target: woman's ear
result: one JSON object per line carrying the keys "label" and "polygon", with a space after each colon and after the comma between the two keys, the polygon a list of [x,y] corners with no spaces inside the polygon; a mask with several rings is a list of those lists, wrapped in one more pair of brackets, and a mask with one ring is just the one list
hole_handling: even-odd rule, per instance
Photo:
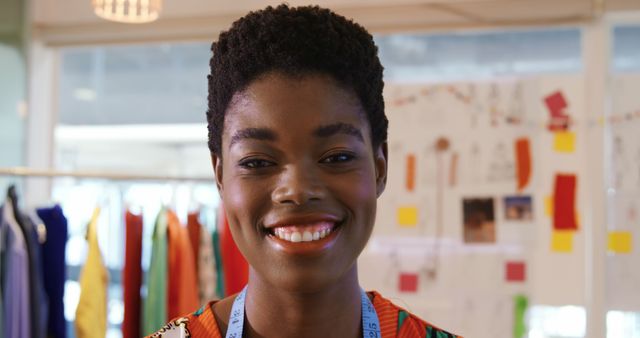
{"label": "woman's ear", "polygon": [[222,177],[223,173],[222,166],[222,159],[220,156],[216,155],[213,153],[211,153],[211,160],[216,182],[216,185],[220,194],[221,194],[223,190]]}
{"label": "woman's ear", "polygon": [[374,158],[376,178],[376,188],[378,197],[382,194],[385,189],[387,180],[388,160],[388,147],[387,142],[383,142],[378,146],[374,149]]}

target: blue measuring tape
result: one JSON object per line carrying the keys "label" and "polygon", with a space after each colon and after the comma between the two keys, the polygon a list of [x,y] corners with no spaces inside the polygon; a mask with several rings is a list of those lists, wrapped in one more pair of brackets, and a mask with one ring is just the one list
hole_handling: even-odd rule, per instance
{"label": "blue measuring tape", "polygon": [[[364,290],[361,290],[362,323],[363,327],[363,338],[381,338],[381,332],[378,317],[374,307]],[[242,338],[244,322],[245,300],[246,298],[247,286],[241,292],[234,301],[230,315],[226,338]]]}

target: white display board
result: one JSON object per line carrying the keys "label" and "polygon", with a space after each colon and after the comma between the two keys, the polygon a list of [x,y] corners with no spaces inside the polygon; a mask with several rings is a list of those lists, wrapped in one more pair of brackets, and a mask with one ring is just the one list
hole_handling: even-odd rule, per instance
{"label": "white display board", "polygon": [[[545,198],[553,193],[555,174],[570,173],[577,177],[576,211],[579,219],[586,200],[586,155],[584,130],[597,121],[586,121],[584,111],[584,78],[579,75],[555,75],[484,82],[423,84],[387,84],[385,91],[386,112],[389,119],[389,174],[387,188],[379,200],[377,221],[373,236],[359,262],[360,279],[365,288],[377,290],[397,303],[433,323],[468,337],[512,337],[514,317],[514,296],[520,294],[527,296],[530,304],[583,305],[585,292],[584,231],[579,227],[574,233],[571,252],[554,252],[551,248],[553,221],[545,212]],[[575,134],[575,152],[554,151],[555,134],[546,129],[550,114],[543,98],[558,90],[564,95],[572,122],[569,130]],[[492,226],[484,219],[482,233],[475,234],[464,227],[463,200],[493,198],[494,221]],[[529,183],[521,191],[517,190],[515,141],[526,137],[530,143],[531,171]],[[531,196],[532,212],[530,219],[514,220],[505,215],[505,196]],[[508,263],[516,263],[515,273],[517,281],[507,281]],[[438,150],[436,143],[441,138],[448,140],[447,150]],[[413,157],[413,176],[408,172],[409,157]],[[407,182],[409,176],[413,177],[413,183]]]}
{"label": "white display board", "polygon": [[610,254],[607,258],[606,295],[608,309],[627,311],[640,311],[640,293],[638,289],[640,282],[640,251],[634,250],[640,237],[640,90],[640,74],[620,74],[613,77],[611,82],[612,90],[612,115],[608,118],[607,129],[609,137],[607,162],[609,166],[608,184],[610,188],[607,218],[608,222],[607,226],[609,231],[630,233],[632,250],[629,254]]}

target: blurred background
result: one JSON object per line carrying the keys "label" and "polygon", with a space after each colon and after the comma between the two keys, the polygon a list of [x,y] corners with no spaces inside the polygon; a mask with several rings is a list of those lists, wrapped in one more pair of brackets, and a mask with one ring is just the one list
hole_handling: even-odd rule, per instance
{"label": "blurred background", "polygon": [[[640,185],[640,0],[328,0],[315,2],[289,1],[291,6],[313,4],[329,8],[365,26],[374,35],[384,69],[386,110],[389,118],[390,175],[388,189],[380,199],[377,222],[372,239],[359,260],[360,281],[366,289],[373,289],[436,325],[466,337],[627,338],[640,337]],[[170,210],[180,221],[175,231],[169,223],[169,237],[186,235],[191,241],[193,269],[178,271],[212,277],[213,284],[199,280],[199,303],[234,292],[232,285],[243,282],[245,265],[228,246],[206,143],[206,82],[211,42],[239,16],[278,2],[249,0],[223,1],[189,0],[0,0],[0,190],[13,186],[17,194],[10,201],[32,220],[39,239],[27,246],[31,256],[40,255],[41,263],[30,260],[29,289],[43,288],[45,296],[22,301],[48,309],[29,336],[38,337],[36,331],[55,337],[82,337],[74,323],[87,286],[80,281],[84,265],[97,264],[108,272],[106,311],[90,315],[105,323],[104,337],[133,337],[151,333],[147,292],[161,215]],[[65,257],[55,274],[46,269],[52,256]],[[45,215],[60,206],[66,221]],[[2,298],[8,299],[5,265],[2,272]],[[10,255],[13,246],[2,245],[4,255]],[[138,264],[125,274],[126,266],[137,259]],[[99,247],[100,257],[91,256],[92,247]],[[210,262],[202,256],[213,249]],[[159,318],[170,319],[171,308]],[[102,211],[91,221],[96,206]]]}

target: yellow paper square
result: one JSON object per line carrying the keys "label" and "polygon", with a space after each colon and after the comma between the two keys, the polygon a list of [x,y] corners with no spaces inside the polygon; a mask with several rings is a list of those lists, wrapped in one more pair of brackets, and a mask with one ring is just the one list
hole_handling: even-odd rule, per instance
{"label": "yellow paper square", "polygon": [[575,150],[575,145],[576,133],[567,131],[565,132],[558,132],[554,133],[554,150],[558,152],[569,153],[573,153]]}
{"label": "yellow paper square", "polygon": [[544,204],[545,208],[544,208],[546,217],[547,216],[550,217],[553,215],[553,196],[546,196],[544,202]]}
{"label": "yellow paper square", "polygon": [[567,253],[572,252],[573,246],[573,238],[574,232],[570,231],[553,231],[552,237],[551,250],[554,252],[563,253]]}
{"label": "yellow paper square", "polygon": [[415,227],[418,222],[418,211],[416,207],[410,206],[400,207],[397,210],[397,221],[400,226],[407,227]]}
{"label": "yellow paper square", "polygon": [[608,251],[615,253],[631,253],[632,249],[632,233],[625,231],[613,231],[609,232],[608,239]]}

